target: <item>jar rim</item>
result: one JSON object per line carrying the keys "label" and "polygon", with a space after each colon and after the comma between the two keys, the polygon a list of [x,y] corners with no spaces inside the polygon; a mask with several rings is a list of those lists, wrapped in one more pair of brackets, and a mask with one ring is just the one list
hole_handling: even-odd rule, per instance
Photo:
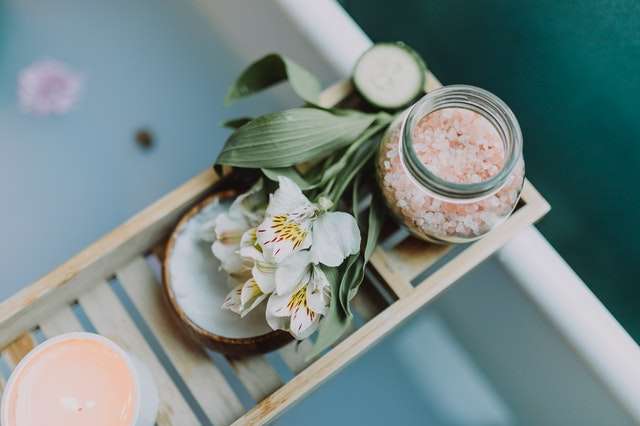
{"label": "jar rim", "polygon": [[[409,172],[410,176],[422,186],[437,195],[447,198],[467,200],[473,200],[489,196],[500,190],[506,183],[522,155],[522,134],[518,121],[510,108],[497,96],[483,89],[468,85],[452,85],[436,89],[428,93],[419,100],[409,109],[402,122],[400,133],[400,150],[402,162]],[[503,166],[494,176],[480,182],[472,183],[459,183],[448,181],[430,171],[419,158],[412,141],[412,131],[419,120],[432,112],[447,108],[462,108],[474,111],[488,120],[497,131],[505,146],[505,154],[506,160]]]}

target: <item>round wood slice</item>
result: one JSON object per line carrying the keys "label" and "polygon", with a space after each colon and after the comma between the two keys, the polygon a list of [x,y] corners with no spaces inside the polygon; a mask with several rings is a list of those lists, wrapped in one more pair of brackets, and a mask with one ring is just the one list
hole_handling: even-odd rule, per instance
{"label": "round wood slice", "polygon": [[289,334],[281,330],[274,331],[266,324],[264,303],[242,318],[237,314],[220,308],[230,289],[226,272],[220,269],[220,262],[212,253],[210,243],[201,239],[198,232],[204,222],[227,210],[237,194],[232,190],[225,190],[214,194],[201,202],[184,215],[175,228],[166,246],[163,264],[163,288],[171,309],[185,330],[199,342],[216,351],[230,355],[244,355],[264,353],[278,348],[293,340]]}

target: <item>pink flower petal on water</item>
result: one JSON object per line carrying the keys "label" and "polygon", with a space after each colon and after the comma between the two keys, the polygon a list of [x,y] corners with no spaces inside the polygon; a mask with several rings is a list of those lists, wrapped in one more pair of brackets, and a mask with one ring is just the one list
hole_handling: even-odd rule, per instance
{"label": "pink flower petal on water", "polygon": [[63,63],[55,60],[42,60],[34,63],[20,72],[18,79],[18,97],[21,109],[25,112],[44,116],[53,114],[61,115],[69,111],[75,104],[79,98],[83,81],[82,77]]}

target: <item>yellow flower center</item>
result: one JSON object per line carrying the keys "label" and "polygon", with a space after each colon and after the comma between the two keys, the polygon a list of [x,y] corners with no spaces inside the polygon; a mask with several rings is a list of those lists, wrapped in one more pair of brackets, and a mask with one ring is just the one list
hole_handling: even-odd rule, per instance
{"label": "yellow flower center", "polygon": [[290,311],[296,310],[300,308],[305,309],[307,314],[312,321],[315,317],[316,313],[310,309],[307,303],[306,292],[306,286],[303,286],[294,293],[292,295],[289,300],[287,306]]}
{"label": "yellow flower center", "polygon": [[271,226],[275,233],[275,237],[267,243],[280,242],[285,240],[293,242],[293,248],[296,249],[303,243],[307,235],[307,231],[302,228],[297,222],[290,220],[287,215],[278,215],[273,217]]}

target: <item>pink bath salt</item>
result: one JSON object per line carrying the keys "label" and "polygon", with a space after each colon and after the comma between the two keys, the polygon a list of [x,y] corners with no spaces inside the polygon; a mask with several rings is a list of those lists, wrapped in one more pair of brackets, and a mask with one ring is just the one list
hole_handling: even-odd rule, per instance
{"label": "pink bath salt", "polygon": [[[520,159],[504,186],[494,194],[476,201],[454,200],[438,196],[417,184],[410,176],[401,159],[400,127],[402,122],[399,118],[392,124],[382,140],[378,162],[378,175],[384,195],[390,208],[416,234],[438,241],[465,241],[482,236],[509,216],[517,203],[524,179],[524,162]],[[418,157],[430,172],[448,182],[466,184],[482,182],[496,175],[504,166],[506,160],[503,141],[494,126],[484,117],[473,111],[460,108],[447,108],[435,111],[421,118],[412,132],[412,142]]]}
{"label": "pink bath salt", "polygon": [[418,156],[429,171],[439,177],[447,181],[457,183],[477,183],[488,179],[497,174],[504,164],[504,148],[501,138],[494,126],[484,117],[473,111],[460,108],[447,108],[435,111],[421,118],[413,131],[413,144]]}

